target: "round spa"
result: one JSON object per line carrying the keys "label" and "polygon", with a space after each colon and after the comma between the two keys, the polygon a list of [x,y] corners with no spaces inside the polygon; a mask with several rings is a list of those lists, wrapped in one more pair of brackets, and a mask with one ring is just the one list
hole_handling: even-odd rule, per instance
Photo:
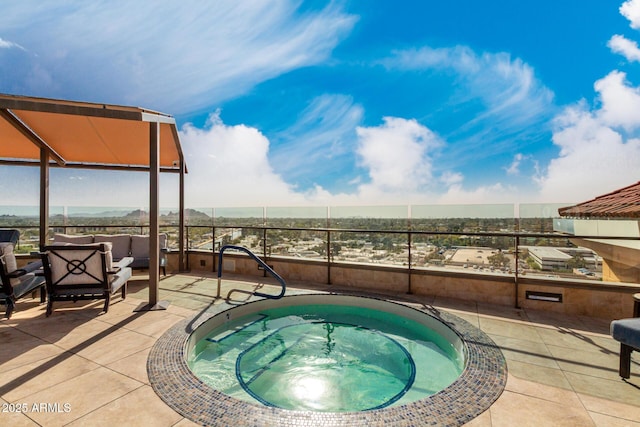
{"label": "round spa", "polygon": [[440,425],[461,425],[485,410],[502,392],[506,379],[506,365],[500,352],[487,336],[461,319],[428,307],[421,309],[381,299],[348,295],[322,294],[305,294],[285,297],[277,300],[261,300],[233,307],[218,307],[217,312],[197,317],[168,331],[170,346],[180,354],[177,365],[165,370],[156,363],[167,364],[173,351],[157,343],[149,357],[148,370],[153,388],[167,403],[183,415],[204,425],[274,425],[285,419],[288,423],[300,416],[300,425],[347,425],[397,423],[401,420],[426,421]]}

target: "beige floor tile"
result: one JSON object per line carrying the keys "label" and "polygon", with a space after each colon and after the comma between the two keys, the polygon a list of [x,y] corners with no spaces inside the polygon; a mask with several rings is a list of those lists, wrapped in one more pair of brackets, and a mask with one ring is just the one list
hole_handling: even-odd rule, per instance
{"label": "beige floor tile", "polygon": [[562,327],[556,327],[554,328],[540,328],[538,332],[542,339],[547,344],[569,348],[581,351],[598,351],[607,354],[618,354],[619,348],[619,343],[609,337],[605,337],[598,334],[592,334],[582,331],[578,331]]}
{"label": "beige floor tile", "polygon": [[[523,395],[545,400],[552,402],[564,404],[568,406],[581,407],[583,406],[582,402],[574,391],[567,388],[556,387],[520,378],[514,375],[509,372],[507,383],[505,390]],[[569,384],[560,371],[556,371],[558,376],[562,377],[567,386]]]}
{"label": "beige floor tile", "polygon": [[109,336],[120,332],[121,328],[99,320],[89,320],[61,336],[55,338],[51,337],[50,340],[53,344],[66,350],[77,352],[84,348],[89,346],[93,343]]}
{"label": "beige floor tile", "polygon": [[195,427],[200,425],[195,423],[194,422],[186,418],[183,418],[183,419],[174,425],[173,427]]}
{"label": "beige floor tile", "polygon": [[22,332],[14,327],[0,330],[0,368],[3,372],[20,366],[29,364],[40,360],[47,359],[60,354],[63,350],[40,339]]}
{"label": "beige floor tile", "polygon": [[561,325],[567,328],[570,328],[578,330],[583,330],[587,329],[582,319],[578,316],[573,316],[549,311],[531,310],[526,310],[527,316],[532,323],[538,324],[541,326],[548,325],[546,326],[556,327],[557,325]]}
{"label": "beige floor tile", "polygon": [[79,326],[87,324],[92,319],[81,313],[70,311],[62,311],[47,318],[44,314],[37,317],[16,322],[15,327],[24,332],[42,339],[48,342],[54,343],[63,337],[69,334]]}
{"label": "beige floor tile", "polygon": [[141,334],[153,337],[158,338],[171,327],[178,322],[184,319],[183,317],[161,310],[159,311],[154,311],[140,312],[138,317],[135,318],[124,326],[125,329],[131,330]]}
{"label": "beige floor tile", "polygon": [[38,424],[28,417],[31,408],[20,403],[17,405],[7,401],[0,399],[0,425],[15,427],[38,427]]}
{"label": "beige floor tile", "polygon": [[598,413],[589,413],[594,422],[597,427],[640,427],[640,423],[627,420],[623,418],[619,418]]}
{"label": "beige floor tile", "polygon": [[115,371],[141,382],[149,385],[149,381],[147,371],[147,361],[151,348],[147,348],[129,356],[115,361],[107,365],[107,367]]}
{"label": "beige floor tile", "polygon": [[571,372],[565,372],[565,375],[575,391],[580,394],[597,397],[617,402],[640,407],[640,394],[638,381],[634,384],[630,384],[620,379],[608,380],[587,375],[583,375]]}
{"label": "beige floor tile", "polygon": [[491,336],[495,335],[537,342],[542,342],[536,328],[526,324],[497,319],[480,317],[480,329]]}
{"label": "beige floor tile", "polygon": [[524,340],[500,335],[488,334],[500,348],[507,361],[515,361],[558,369],[559,367],[544,343],[528,340]]}
{"label": "beige floor tile", "polygon": [[516,425],[520,427],[560,426],[575,427],[583,427],[594,426],[593,421],[585,409],[526,396],[508,391],[505,391],[502,395],[490,409],[492,423],[492,427],[512,427]]}
{"label": "beige floor tile", "polygon": [[99,368],[99,365],[81,357],[65,352],[55,357],[48,359],[21,366],[12,370],[4,371],[0,381],[0,392],[4,398],[14,402],[20,399],[53,386],[57,384],[71,379],[77,376],[93,370]]}
{"label": "beige floor tile", "polygon": [[578,394],[579,397],[583,403],[586,409],[592,413],[597,413],[617,418],[621,418],[638,423],[640,423],[640,406],[636,405],[630,405],[600,398],[584,394]]}
{"label": "beige floor tile", "polygon": [[56,385],[47,389],[24,398],[23,401],[29,405],[49,404],[51,405],[58,404],[59,411],[46,411],[37,413],[31,412],[29,416],[43,426],[52,427],[65,425],[129,393],[137,388],[141,387],[142,383],[102,367]]}
{"label": "beige floor tile", "polygon": [[515,308],[510,306],[506,306],[483,303],[477,303],[478,314],[483,317],[488,318],[506,319],[518,322],[529,322],[528,318],[524,310]]}
{"label": "beige floor tile", "polygon": [[466,427],[492,427],[491,416],[491,414],[489,410],[487,410],[469,422],[463,425]]}
{"label": "beige floor tile", "polygon": [[575,349],[550,345],[546,345],[562,370],[566,372],[572,372],[607,379],[614,380],[618,379],[619,355],[608,354],[598,351],[580,351]]}
{"label": "beige floor tile", "polygon": [[434,300],[432,305],[452,311],[455,315],[459,311],[477,314],[477,306],[476,302],[440,296],[436,296]]}
{"label": "beige floor tile", "polygon": [[97,427],[102,426],[109,427],[113,426],[144,427],[170,427],[180,421],[183,417],[179,414],[167,406],[155,393],[150,386],[143,386],[127,394],[72,422],[69,426],[93,426]]}
{"label": "beige floor tile", "polygon": [[157,339],[130,331],[121,330],[110,334],[96,342],[79,350],[77,354],[102,365],[106,365],[134,354],[142,350],[147,349],[152,347]]}
{"label": "beige floor tile", "polygon": [[507,363],[509,375],[520,379],[540,384],[559,388],[569,390],[571,389],[571,385],[565,377],[562,371],[558,368],[550,368],[534,364],[525,363],[512,360]]}

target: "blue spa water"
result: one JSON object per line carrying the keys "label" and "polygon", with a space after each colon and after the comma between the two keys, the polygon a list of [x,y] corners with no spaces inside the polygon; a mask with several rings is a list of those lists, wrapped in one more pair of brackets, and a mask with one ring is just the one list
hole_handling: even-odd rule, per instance
{"label": "blue spa water", "polygon": [[393,314],[361,307],[338,305],[298,305],[265,310],[229,322],[213,330],[196,345],[188,360],[189,366],[196,376],[213,388],[235,398],[285,409],[337,412],[369,410],[413,402],[442,390],[459,377],[464,365],[463,358],[446,339],[418,322]]}

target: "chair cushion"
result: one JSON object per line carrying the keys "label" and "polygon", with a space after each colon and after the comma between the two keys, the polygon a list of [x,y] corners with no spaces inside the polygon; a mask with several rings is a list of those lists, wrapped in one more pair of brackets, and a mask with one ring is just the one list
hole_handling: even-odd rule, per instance
{"label": "chair cushion", "polygon": [[131,235],[131,256],[137,259],[140,258],[149,258],[149,235]]}
{"label": "chair cushion", "polygon": [[101,249],[100,245],[93,244],[91,245],[83,245],[87,248],[77,249],[60,249],[66,246],[60,246],[57,251],[55,246],[51,246],[47,248],[49,255],[49,260],[51,271],[52,281],[58,285],[86,285],[103,283],[104,278],[102,270]]}
{"label": "chair cushion", "polygon": [[[17,261],[15,255],[13,251],[13,243],[7,242],[2,242],[0,245],[0,256],[5,266],[6,273],[9,274],[17,270]],[[16,285],[20,282],[20,278],[11,278],[10,281],[12,286]]]}
{"label": "chair cushion", "polygon": [[97,234],[94,238],[95,243],[104,242],[112,242],[112,252],[114,260],[119,260],[125,257],[128,257],[130,253],[131,241],[131,236],[127,234],[107,235],[101,234]]}
{"label": "chair cushion", "polygon": [[89,244],[94,242],[94,235],[71,235],[56,233],[53,239],[53,244],[67,243],[74,244]]}
{"label": "chair cushion", "polygon": [[630,318],[626,319],[616,320],[611,323],[610,328],[612,337],[616,340],[622,343],[640,350],[640,318]]}
{"label": "chair cushion", "polygon": [[111,271],[114,267],[114,263],[112,251],[112,242],[101,242],[99,243],[80,244],[64,243],[57,244],[52,246],[69,246],[73,245],[74,246],[81,247],[94,248],[100,244],[104,245],[105,259],[105,263],[107,271]]}
{"label": "chair cushion", "polygon": [[[131,235],[131,256],[136,259],[149,259],[149,235]],[[159,237],[159,249],[166,249],[167,241],[167,235],[161,232],[158,237]]]}

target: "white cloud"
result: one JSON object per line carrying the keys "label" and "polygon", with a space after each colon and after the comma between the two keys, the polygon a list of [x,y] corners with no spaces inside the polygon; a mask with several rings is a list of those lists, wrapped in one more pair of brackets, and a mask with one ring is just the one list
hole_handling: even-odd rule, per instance
{"label": "white cloud", "polygon": [[500,183],[496,183],[491,185],[484,185],[478,186],[472,189],[465,189],[461,183],[450,186],[446,192],[437,197],[437,204],[476,204],[483,205],[490,204],[507,203],[511,204],[520,202],[519,195],[517,189],[512,187],[506,186]]}
{"label": "white cloud", "polygon": [[507,53],[484,53],[479,55],[467,46],[458,46],[451,48],[436,48],[426,47],[419,49],[412,49],[395,52],[395,56],[383,62],[387,66],[410,70],[429,69],[452,70],[457,74],[459,80],[457,83],[464,86],[464,92],[467,98],[480,98],[488,108],[481,118],[489,117],[493,120],[508,120],[518,124],[529,123],[546,112],[553,99],[553,93],[536,79],[533,68],[518,58],[514,59]]}
{"label": "white cloud", "polygon": [[23,47],[16,43],[10,41],[4,40],[1,37],[0,40],[0,49],[7,49],[16,48],[24,51],[25,50]]}
{"label": "white cloud", "polygon": [[506,171],[508,175],[518,175],[520,172],[520,166],[525,157],[522,153],[517,153],[514,157],[512,162],[509,167],[505,168]]}
{"label": "white cloud", "polygon": [[460,184],[464,181],[464,177],[461,173],[457,172],[449,171],[445,171],[440,177],[440,181],[448,187]]}
{"label": "white cloud", "polygon": [[621,35],[614,35],[609,41],[607,45],[614,52],[622,55],[628,60],[632,62],[636,61],[640,61],[640,50],[638,46],[637,42],[628,39]]}
{"label": "white cloud", "polygon": [[[442,145],[442,141],[431,131],[414,120],[386,117],[382,125],[376,127],[358,128],[358,154],[363,167],[368,171],[369,180],[365,183],[354,180],[357,189],[350,193],[333,193],[317,184],[307,191],[301,191],[286,181],[273,165],[278,164],[270,159],[270,141],[256,129],[242,125],[230,126],[224,124],[218,114],[213,114],[207,126],[202,130],[186,124],[179,133],[185,153],[189,153],[186,159],[189,169],[186,179],[187,205],[194,207],[221,206],[251,206],[358,205],[363,203],[392,204],[426,203],[437,198],[431,190],[432,182],[438,180],[432,176],[432,152]],[[462,180],[461,174],[452,173],[443,178],[452,186]]]}
{"label": "white cloud", "polygon": [[422,188],[432,180],[432,164],[431,151],[443,144],[438,136],[431,131],[414,120],[408,120],[400,118],[384,117],[384,125],[368,128],[360,127],[356,130],[359,138],[357,152],[361,163],[368,171],[371,182],[360,188],[370,187],[387,192],[412,192]]}
{"label": "white cloud", "polygon": [[[356,17],[344,13],[339,4],[333,2],[324,8],[305,12],[297,10],[298,1],[258,2],[238,2],[234,0],[220,0],[212,4],[195,0],[153,2],[152,6],[143,2],[115,2],[101,1],[56,4],[27,1],[3,4],[0,24],[5,36],[27,47],[34,55],[3,67],[0,60],[0,91],[7,91],[6,83],[12,82],[11,91],[26,94],[138,105],[179,114],[195,111],[243,93],[258,83],[296,68],[316,64],[326,59],[340,40],[346,36],[356,22]],[[44,69],[51,84],[30,86],[40,79],[32,77],[35,73],[41,76]],[[39,31],[30,31],[35,26]]]}
{"label": "white cloud", "polygon": [[288,180],[296,181],[300,178],[313,179],[328,175],[347,175],[353,167],[353,154],[356,136],[355,129],[361,123],[364,113],[362,106],[355,104],[352,97],[338,94],[324,94],[313,99],[301,113],[295,123],[289,128],[273,137],[274,147],[270,154],[270,158],[273,164],[277,164],[279,173],[286,175]]}
{"label": "white cloud", "polygon": [[292,188],[273,170],[268,160],[269,142],[266,137],[257,130],[243,125],[227,126],[220,119],[218,115],[213,114],[206,128],[199,129],[187,124],[180,130],[180,137],[185,153],[189,172],[186,177],[186,192],[187,205],[194,207],[206,207],[294,205],[304,199],[303,195],[295,194]]}
{"label": "white cloud", "polygon": [[[638,95],[638,89],[624,84],[624,73],[612,72],[606,77],[598,81],[595,86],[602,100],[602,108],[591,111],[584,101],[569,107],[557,118],[553,141],[560,150],[558,157],[550,161],[549,165],[537,179],[540,186],[539,201],[553,202],[583,201],[625,186],[640,179],[640,138],[626,136],[615,129],[615,125],[635,129],[639,120],[629,115],[627,109],[633,109]],[[617,102],[621,102],[619,106],[613,106]]]}
{"label": "white cloud", "polygon": [[640,29],[640,0],[628,0],[621,5],[619,9],[620,13],[630,21],[630,26],[635,29]]}
{"label": "white cloud", "polygon": [[605,77],[595,82],[594,87],[599,94],[599,99],[601,103],[600,110],[596,113],[604,125],[615,127],[619,126],[628,131],[636,130],[640,125],[640,89],[636,87],[631,87],[626,80],[626,74],[619,71],[613,71]]}

